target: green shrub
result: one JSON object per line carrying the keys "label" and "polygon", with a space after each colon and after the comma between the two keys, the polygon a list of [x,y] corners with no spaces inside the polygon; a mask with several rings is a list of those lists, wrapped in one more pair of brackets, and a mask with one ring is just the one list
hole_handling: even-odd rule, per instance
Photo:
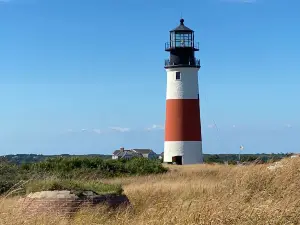
{"label": "green shrub", "polygon": [[[151,160],[143,158],[136,158],[129,160],[104,160],[99,157],[52,157],[54,158],[49,158],[44,161],[33,163],[26,163],[21,165],[17,165],[5,162],[0,162],[0,195],[6,192],[20,181],[53,179],[54,178],[62,180],[85,180],[88,182],[99,179],[125,176],[140,175],[163,173],[167,172],[167,168],[163,167],[159,160]],[[35,187],[31,182],[32,187]],[[57,183],[54,182],[53,185]]]}
{"label": "green shrub", "polygon": [[151,160],[144,158],[134,158],[130,160],[104,160],[99,157],[70,157],[66,158],[60,157],[55,158],[50,158],[42,162],[35,163],[31,164],[23,164],[22,169],[41,176],[48,175],[56,176],[60,178],[69,179],[81,177],[87,178],[104,178],[124,176],[131,175],[141,175],[163,173],[168,170],[164,167],[163,167],[159,160]]}
{"label": "green shrub", "polygon": [[122,194],[123,190],[121,186],[122,185],[114,184],[105,184],[100,182],[94,181],[73,180],[55,179],[48,179],[44,180],[35,180],[31,181],[25,185],[24,189],[24,193],[28,194],[34,192],[44,191],[63,190],[69,190],[78,195],[79,195],[85,191],[92,191],[98,194]]}
{"label": "green shrub", "polygon": [[130,160],[125,163],[125,166],[127,170],[130,174],[139,175],[155,174],[167,172],[167,168],[162,166],[161,162],[158,160],[149,160],[145,158],[136,158],[131,160]]}
{"label": "green shrub", "polygon": [[3,162],[0,162],[0,195],[6,192],[16,184],[20,181],[22,175],[21,174],[19,170],[18,166],[15,165],[10,163],[5,162],[1,161]]}
{"label": "green shrub", "polygon": [[231,160],[227,162],[229,163],[227,164],[232,165],[237,165],[237,161],[233,160]]}

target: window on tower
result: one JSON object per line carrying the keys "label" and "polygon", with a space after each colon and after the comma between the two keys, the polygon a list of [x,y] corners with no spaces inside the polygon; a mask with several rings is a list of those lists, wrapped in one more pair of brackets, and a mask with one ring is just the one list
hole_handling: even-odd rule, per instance
{"label": "window on tower", "polygon": [[180,72],[176,72],[176,80],[180,80],[181,78],[181,73]]}
{"label": "window on tower", "polygon": [[192,31],[174,31],[170,32],[170,47],[174,48],[179,47],[192,47],[194,46],[193,41],[194,35]]}
{"label": "window on tower", "polygon": [[176,33],[175,38],[175,46],[178,47],[192,47],[192,34],[190,33]]}

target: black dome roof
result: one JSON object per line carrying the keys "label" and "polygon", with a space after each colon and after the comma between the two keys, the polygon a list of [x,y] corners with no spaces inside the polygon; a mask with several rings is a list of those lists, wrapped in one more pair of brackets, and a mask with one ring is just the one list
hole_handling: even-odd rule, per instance
{"label": "black dome roof", "polygon": [[180,19],[180,25],[174,29],[169,32],[178,31],[187,31],[192,32],[194,31],[184,25],[184,19]]}

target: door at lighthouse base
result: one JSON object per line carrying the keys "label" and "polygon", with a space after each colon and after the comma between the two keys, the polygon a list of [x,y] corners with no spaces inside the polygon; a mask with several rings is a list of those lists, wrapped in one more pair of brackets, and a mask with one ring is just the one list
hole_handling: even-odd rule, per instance
{"label": "door at lighthouse base", "polygon": [[178,165],[182,165],[182,156],[173,156],[172,159],[172,163]]}

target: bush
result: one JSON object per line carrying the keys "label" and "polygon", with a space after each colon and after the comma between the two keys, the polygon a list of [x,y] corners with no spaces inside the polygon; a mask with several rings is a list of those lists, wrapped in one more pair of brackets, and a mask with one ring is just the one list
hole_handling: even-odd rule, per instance
{"label": "bush", "polygon": [[167,172],[167,168],[163,167],[160,161],[158,160],[150,160],[143,158],[136,158],[131,160],[130,160],[127,162],[125,164],[127,171],[131,174],[140,175],[155,174]]}
{"label": "bush", "polygon": [[220,157],[219,155],[210,155],[204,158],[204,162],[209,164],[216,163],[223,163],[223,161]]}
{"label": "bush", "polygon": [[125,176],[140,175],[163,173],[168,172],[167,168],[163,167],[159,160],[150,160],[143,158],[136,158],[129,160],[104,160],[99,157],[56,157],[52,158],[49,158],[44,161],[33,163],[28,163],[20,165],[17,165],[1,161],[0,164],[0,195],[6,192],[20,181],[25,181],[30,179],[35,180],[49,179],[49,177],[64,180],[80,180],[84,179],[90,182],[89,180],[94,180],[104,178],[108,178]]}
{"label": "bush", "polygon": [[237,165],[237,161],[231,160],[229,162],[228,160],[228,165]]}
{"label": "bush", "polygon": [[19,182],[22,176],[21,172],[17,166],[13,164],[1,161],[0,164],[0,195],[4,194],[6,192],[16,184]]}
{"label": "bush", "polygon": [[32,173],[38,174],[41,176],[48,175],[46,176],[53,175],[62,178],[69,179],[81,177],[88,178],[104,178],[124,176],[131,175],[141,175],[163,173],[168,170],[157,160],[151,160],[143,158],[134,158],[130,160],[104,160],[98,157],[69,157],[67,158],[60,157],[56,158],[51,158],[46,160],[42,162],[30,164],[25,164],[22,166],[23,170],[29,171]]}
{"label": "bush", "polygon": [[72,180],[51,179],[48,179],[44,180],[34,180],[26,184],[24,188],[24,193],[28,194],[34,192],[44,191],[63,190],[69,190],[79,196],[80,195],[85,191],[92,191],[98,194],[118,194],[118,195],[122,194],[123,190],[121,186],[122,185],[114,184],[106,184],[95,181]]}

